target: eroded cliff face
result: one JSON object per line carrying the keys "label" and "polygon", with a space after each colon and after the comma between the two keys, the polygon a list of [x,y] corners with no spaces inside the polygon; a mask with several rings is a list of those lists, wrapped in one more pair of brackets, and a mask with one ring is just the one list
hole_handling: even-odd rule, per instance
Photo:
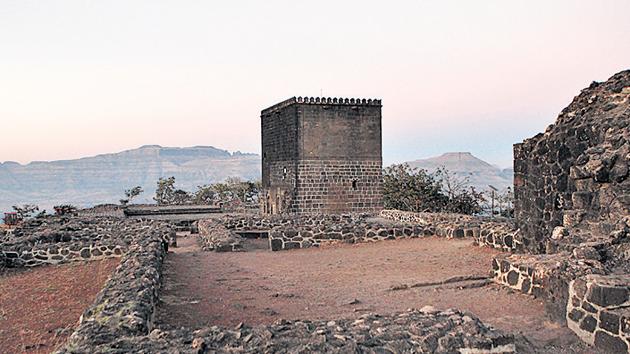
{"label": "eroded cliff face", "polygon": [[191,191],[200,185],[223,181],[226,177],[235,176],[252,180],[260,178],[260,155],[233,153],[211,147],[171,148],[156,146],[144,146],[140,148],[113,154],[107,154],[73,160],[45,162],[35,162],[25,165],[10,162],[0,163],[0,211],[8,211],[13,204],[34,203],[50,211],[52,205],[68,203],[84,206],[102,203],[117,203],[122,196],[124,190],[137,185],[142,186],[145,191],[137,201],[151,201],[159,177],[176,176],[176,187]]}
{"label": "eroded cliff face", "polygon": [[560,114],[555,124],[550,125],[546,131],[514,146],[515,192],[515,214],[522,234],[525,250],[535,253],[552,253],[560,249],[570,250],[571,246],[586,242],[613,242],[627,235],[630,221],[630,180],[628,176],[630,156],[630,69],[619,73],[602,83],[593,83],[579,94]]}

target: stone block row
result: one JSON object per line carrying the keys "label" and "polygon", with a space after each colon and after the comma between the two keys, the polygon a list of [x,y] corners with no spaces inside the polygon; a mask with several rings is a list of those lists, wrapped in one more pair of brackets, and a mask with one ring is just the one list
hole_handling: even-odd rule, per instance
{"label": "stone block row", "polygon": [[621,353],[630,352],[630,275],[589,275],[571,281],[569,288],[569,298],[566,317],[568,327],[573,331],[584,341],[601,350],[612,353]]}
{"label": "stone block row", "polygon": [[[137,237],[142,237],[147,228],[151,227],[152,223],[136,219],[132,220],[113,217],[60,217],[51,216],[42,218],[29,220],[20,227],[16,228],[10,235],[6,235],[0,241],[0,267],[29,267],[50,264],[55,264],[85,260],[93,260],[114,257],[121,257]],[[163,239],[168,244],[175,244],[175,232],[171,230]]]}
{"label": "stone block row", "polygon": [[436,236],[444,236],[448,238],[472,237],[477,245],[490,247],[507,251],[515,251],[520,250],[522,246],[519,235],[519,230],[515,228],[512,221],[505,219],[496,219],[451,213],[429,213],[411,212],[396,210],[384,210],[379,213],[381,217],[394,221],[412,225],[431,225],[435,230]]}
{"label": "stone block row", "polygon": [[151,222],[145,226],[123,257],[120,264],[97,296],[96,301],[82,314],[78,327],[68,340],[66,344],[58,353],[93,353],[101,345],[108,344],[124,337],[130,337],[146,335],[152,330],[155,310],[159,297],[158,291],[161,283],[163,260],[167,251],[167,239],[172,231],[168,225],[163,223]]}
{"label": "stone block row", "polygon": [[495,282],[500,284],[527,294],[538,296],[542,295],[543,287],[545,283],[545,277],[550,273],[542,266],[543,262],[538,259],[532,259],[535,257],[520,255],[512,255],[510,256],[502,256],[494,258],[492,262],[493,277]]}
{"label": "stone block row", "polygon": [[54,264],[65,263],[73,261],[78,261],[95,260],[114,257],[121,257],[127,248],[127,245],[111,244],[93,244],[87,245],[80,243],[75,243],[67,246],[58,246],[56,245],[45,248],[18,251],[4,250],[0,250],[0,264],[4,259],[4,266],[8,268],[19,267],[30,267],[48,264]]}

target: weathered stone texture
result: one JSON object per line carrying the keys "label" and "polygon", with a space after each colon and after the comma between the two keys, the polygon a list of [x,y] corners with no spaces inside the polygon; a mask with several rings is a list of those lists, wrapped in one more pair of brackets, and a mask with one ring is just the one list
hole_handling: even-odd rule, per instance
{"label": "weathered stone texture", "polygon": [[205,220],[198,221],[199,233],[199,239],[202,249],[207,251],[228,252],[238,251],[242,250],[242,242],[240,237],[231,230],[225,227],[223,223],[220,220],[209,219]]}
{"label": "weathered stone texture", "polygon": [[166,223],[150,222],[138,222],[143,227],[136,231],[131,245],[128,251],[123,257],[120,264],[98,295],[94,303],[85,311],[81,317],[79,325],[66,344],[58,353],[90,353],[95,351],[98,346],[109,343],[123,337],[143,336],[149,333],[153,326],[154,311],[158,301],[158,291],[161,284],[161,271],[163,260],[166,254],[166,244],[164,240],[172,231]]}
{"label": "weathered stone texture", "polygon": [[274,251],[302,248],[318,247],[325,243],[354,243],[380,241],[384,240],[435,236],[448,238],[472,238],[475,244],[511,251],[518,243],[517,238],[518,232],[509,220],[482,218],[456,214],[413,213],[394,210],[383,210],[378,217],[364,213],[340,214],[314,214],[302,215],[292,214],[259,216],[255,215],[227,215],[219,219],[199,221],[199,226],[202,249],[219,251],[241,251],[243,240],[238,234],[255,232],[269,238],[269,248]]}
{"label": "weathered stone texture", "polygon": [[381,100],[355,100],[324,98],[301,98],[290,99],[262,111],[261,116],[263,161],[262,165],[263,183],[262,211],[267,214],[292,213],[308,214],[327,213],[376,212],[382,208]]}
{"label": "weathered stone texture", "polygon": [[485,325],[473,315],[455,310],[439,311],[429,307],[418,310],[414,310],[383,316],[375,314],[366,314],[357,319],[345,319],[330,321],[291,321],[281,320],[271,325],[251,327],[246,325],[240,325],[234,328],[226,328],[214,326],[193,331],[189,329],[163,330],[155,329],[147,336],[125,337],[118,338],[108,343],[87,347],[91,353],[125,353],[129,352],[148,353],[372,353],[515,353],[514,337],[510,335],[504,334]]}
{"label": "weathered stone texture", "polygon": [[607,352],[616,353],[630,352],[630,332],[627,327],[630,322],[630,275],[590,275],[571,281],[569,289],[569,300],[567,306],[567,324],[582,340]]}
{"label": "weathered stone texture", "polygon": [[[29,267],[47,264],[56,264],[74,261],[93,260],[114,257],[122,257],[132,243],[135,237],[139,237],[150,222],[109,217],[79,217],[75,218],[50,216],[43,218],[29,220],[21,226],[15,229],[10,236],[6,236],[0,240],[0,263],[6,267]],[[174,242],[175,236],[174,232],[168,232],[163,241],[168,244]]]}
{"label": "weathered stone texture", "polygon": [[482,246],[486,246],[507,251],[518,251],[522,249],[522,244],[519,231],[510,219],[482,217],[461,214],[449,213],[421,213],[396,210],[382,210],[380,216],[387,219],[410,225],[416,225],[431,226],[435,235],[450,238],[472,237],[477,245]]}
{"label": "weathered stone texture", "polygon": [[[574,245],[588,241],[597,241],[623,238],[628,232],[630,205],[630,180],[628,174],[630,159],[630,70],[616,74],[604,83],[594,83],[579,94],[568,107],[561,112],[555,124],[550,125],[545,132],[514,146],[515,192],[515,210],[518,226],[521,230],[524,245],[527,250],[536,253],[554,252],[556,248],[569,249]],[[555,239],[551,238],[554,228],[561,226],[570,230]]]}

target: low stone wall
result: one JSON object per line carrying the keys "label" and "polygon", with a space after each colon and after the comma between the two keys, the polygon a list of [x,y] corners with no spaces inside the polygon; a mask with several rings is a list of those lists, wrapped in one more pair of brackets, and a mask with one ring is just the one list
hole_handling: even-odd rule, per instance
{"label": "low stone wall", "polygon": [[227,229],[241,231],[256,231],[269,230],[274,227],[278,226],[287,225],[291,223],[289,219],[281,216],[276,216],[270,215],[270,216],[248,215],[226,215],[221,220],[221,221]]}
{"label": "low stone wall", "polygon": [[630,275],[590,275],[571,281],[569,288],[569,300],[567,304],[567,313],[566,318],[568,326],[573,331],[584,341],[602,350],[612,353],[621,353],[630,352]]}
{"label": "low stone wall", "polygon": [[[94,243],[86,245],[82,243],[71,243],[66,245],[38,245],[29,250],[22,250],[18,251],[8,250],[2,250],[5,267],[27,267],[38,266],[48,264],[56,264],[82,260],[95,260],[114,257],[121,257],[128,247],[126,245]],[[1,263],[3,258],[0,258]]]}
{"label": "low stone wall", "polygon": [[[62,217],[48,217],[36,220],[30,220],[22,226],[14,230],[10,237],[5,238],[0,244],[0,264],[5,267],[29,267],[47,264],[55,264],[85,260],[93,260],[114,257],[120,257],[126,252],[133,240],[149,223],[138,220],[133,220],[109,217],[80,217],[76,218]],[[175,233],[171,231],[163,237],[166,243],[173,243],[175,239]]]}
{"label": "low stone wall", "polygon": [[372,353],[515,353],[514,336],[504,334],[485,325],[473,315],[455,310],[438,311],[430,307],[419,310],[410,310],[406,312],[384,316],[373,314],[364,315],[357,319],[345,319],[333,321],[289,321],[281,320],[271,325],[251,327],[240,325],[235,328],[225,328],[214,326],[194,331],[187,329],[181,329],[166,331],[156,329],[147,336],[137,337],[122,337],[113,342],[90,348],[92,353],[126,353],[131,352],[154,353],[232,353],[236,352],[253,353],[351,353],[355,352]]}
{"label": "low stone wall", "polygon": [[232,230],[228,230],[221,221],[210,219],[198,221],[199,237],[199,242],[202,249],[207,251],[226,252],[240,251],[243,249],[242,244],[242,238],[234,233]]}
{"label": "low stone wall", "polygon": [[569,284],[573,280],[589,274],[606,274],[606,269],[600,262],[592,260],[588,261],[577,259],[570,253],[563,252],[558,254],[542,255],[531,255],[515,254],[507,256],[501,256],[494,258],[492,263],[495,282],[521,292],[544,299],[546,310],[552,319],[561,323],[565,321],[567,305],[569,298]]}
{"label": "low stone wall", "polygon": [[238,231],[261,231],[270,230],[277,227],[302,226],[324,226],[337,223],[348,224],[364,221],[374,216],[370,214],[320,214],[306,215],[281,214],[277,215],[268,215],[264,216],[254,215],[227,215],[220,219],[227,229]]}
{"label": "low stone wall", "polygon": [[479,246],[486,246],[507,251],[517,251],[523,248],[518,231],[511,220],[502,218],[490,218],[451,213],[425,213],[411,212],[396,210],[383,210],[380,214],[381,217],[394,221],[410,225],[422,225],[426,227],[433,227],[437,236],[443,236],[449,238],[472,237]]}
{"label": "low stone wall", "polygon": [[548,273],[545,268],[540,265],[545,263],[539,259],[533,259],[529,256],[515,255],[499,257],[493,259],[492,265],[495,282],[527,294],[531,294],[537,296],[541,296],[542,294],[544,279]]}
{"label": "low stone wall", "polygon": [[122,259],[120,264],[99,294],[92,306],[85,311],[81,317],[79,326],[71,336],[66,344],[58,353],[93,353],[100,345],[107,345],[123,337],[147,335],[152,328],[153,320],[161,279],[161,270],[166,251],[165,239],[171,232],[170,227],[163,223],[151,222],[143,222],[143,226],[134,237],[134,242]]}
{"label": "low stone wall", "polygon": [[271,230],[269,234],[270,247],[272,251],[317,247],[325,243],[335,243],[340,242],[351,243],[370,242],[403,238],[413,238],[433,235],[434,230],[420,226],[391,226],[374,223],[360,223],[356,224],[352,223],[344,224],[339,223],[335,224],[312,226],[305,225],[301,226],[277,227]]}
{"label": "low stone wall", "polygon": [[395,210],[384,210],[378,217],[368,214],[354,214],[336,215],[332,214],[310,215],[277,215],[267,216],[243,215],[227,215],[215,221],[200,221],[201,244],[204,249],[220,251],[242,250],[240,237],[237,232],[255,232],[268,231],[271,251],[302,248],[317,247],[322,244],[339,242],[354,243],[413,237],[435,236],[449,238],[472,238],[476,244],[511,251],[519,247],[518,232],[510,221],[475,217],[461,214],[431,213],[414,213]]}

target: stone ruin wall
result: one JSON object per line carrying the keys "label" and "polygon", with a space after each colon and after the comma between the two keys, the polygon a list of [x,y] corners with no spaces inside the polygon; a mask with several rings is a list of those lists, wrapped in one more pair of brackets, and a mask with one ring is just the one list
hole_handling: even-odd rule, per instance
{"label": "stone ruin wall", "polygon": [[630,274],[609,276],[591,275],[571,281],[569,288],[569,300],[567,306],[567,322],[569,327],[584,341],[599,348],[602,348],[614,353],[620,353],[626,351],[630,348]]}
{"label": "stone ruin wall", "polygon": [[[12,268],[19,267],[30,267],[44,265],[122,257],[136,238],[144,236],[146,230],[159,222],[123,219],[111,217],[81,217],[75,218],[50,216],[45,218],[29,220],[16,229],[0,238],[0,267]],[[172,244],[176,238],[172,229],[164,240],[165,244]]]}
{"label": "stone ruin wall", "polygon": [[471,238],[478,246],[486,246],[512,252],[518,245],[518,232],[509,220],[483,218],[457,214],[439,214],[406,212],[394,210],[383,210],[377,217],[372,214],[352,214],[278,215],[262,217],[258,216],[226,216],[219,220],[203,220],[199,222],[200,242],[203,249],[221,252],[232,251],[242,251],[243,240],[237,233],[242,232],[264,232],[269,240],[269,247],[273,251],[318,247],[324,244],[339,243],[353,243],[370,242],[406,238],[413,238],[434,236],[448,238]]}
{"label": "stone ruin wall", "polygon": [[630,243],[630,180],[629,176],[630,152],[630,70],[616,74],[604,83],[593,83],[581,92],[545,132],[514,146],[515,192],[515,214],[523,249],[529,255],[512,255],[496,259],[493,265],[496,281],[512,288],[542,297],[552,318],[564,322],[584,341],[606,352],[630,352],[630,346]]}
{"label": "stone ruin wall", "polygon": [[[413,309],[389,315],[366,314],[357,319],[306,321],[298,320],[290,321],[282,320],[270,325],[226,327],[214,326],[194,330],[189,328],[167,329],[155,328],[153,323],[162,280],[162,267],[166,252],[164,240],[171,231],[164,223],[161,227],[150,227],[141,237],[135,238],[112,276],[98,295],[95,302],[82,314],[79,325],[62,348],[56,353],[165,352],[197,353],[210,352],[349,352],[353,351],[370,352],[450,352],[473,353],[515,353],[514,337],[496,330],[484,324],[473,314],[452,309],[440,311],[428,306],[418,310]],[[322,216],[305,222],[323,224],[339,216]],[[236,218],[238,224],[247,218]],[[252,224],[263,222],[259,219]],[[279,220],[286,225],[287,220]]]}
{"label": "stone ruin wall", "polygon": [[[525,248],[531,253],[554,253],[556,248],[588,241],[615,238],[613,234],[621,232],[628,227],[630,208],[630,181],[628,177],[628,167],[630,159],[630,70],[617,74],[604,83],[594,83],[580,93],[569,106],[561,112],[556,123],[550,126],[545,132],[514,146],[515,192],[515,216],[522,233]],[[572,228],[568,235],[564,235],[567,231],[557,231],[557,237],[568,236],[558,242],[551,237],[556,227]]]}

